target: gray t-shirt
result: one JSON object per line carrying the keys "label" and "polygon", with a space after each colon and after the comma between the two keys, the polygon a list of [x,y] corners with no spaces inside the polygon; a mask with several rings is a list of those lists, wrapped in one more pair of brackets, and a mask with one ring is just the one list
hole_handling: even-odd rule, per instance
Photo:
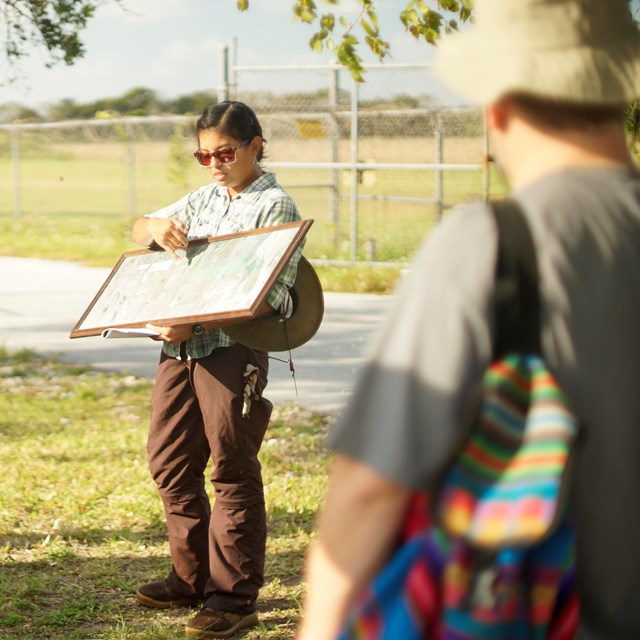
{"label": "gray t-shirt", "polygon": [[[604,168],[575,168],[544,177],[514,195],[527,216],[535,242],[541,279],[543,352],[583,424],[573,498],[578,534],[578,568],[581,604],[581,639],[622,640],[640,637],[640,173],[617,166]],[[491,305],[498,238],[493,217],[483,204],[473,204],[454,212],[429,236],[396,294],[392,309],[353,398],[329,438],[333,449],[362,461],[388,477],[413,488],[428,488],[473,413],[481,376],[491,357],[492,321]]]}

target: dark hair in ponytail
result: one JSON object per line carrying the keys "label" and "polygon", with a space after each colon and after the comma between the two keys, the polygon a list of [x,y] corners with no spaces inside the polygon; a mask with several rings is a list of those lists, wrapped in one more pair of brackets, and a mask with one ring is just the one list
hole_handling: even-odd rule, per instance
{"label": "dark hair in ponytail", "polygon": [[206,107],[196,124],[196,130],[198,134],[202,131],[214,129],[226,135],[232,136],[240,142],[244,142],[259,136],[262,140],[262,144],[256,158],[258,162],[265,156],[264,145],[265,141],[262,134],[262,128],[253,110],[244,103],[237,101],[225,101]]}

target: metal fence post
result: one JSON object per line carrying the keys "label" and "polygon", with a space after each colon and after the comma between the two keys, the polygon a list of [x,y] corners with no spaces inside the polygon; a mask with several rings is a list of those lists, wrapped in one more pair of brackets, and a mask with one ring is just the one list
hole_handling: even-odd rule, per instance
{"label": "metal fence post", "polygon": [[218,101],[221,102],[229,99],[229,48],[225,45],[221,45],[219,50],[220,52],[220,63],[219,72],[220,74],[218,90]]}
{"label": "metal fence post", "polygon": [[21,182],[20,161],[19,130],[15,127],[11,127],[11,145],[13,172],[13,184],[14,218],[22,218]]}
{"label": "metal fence post", "polygon": [[128,177],[129,199],[129,215],[133,218],[137,216],[137,192],[136,169],[136,163],[134,145],[134,133],[132,125],[127,121],[125,128],[127,143],[127,157]]}
{"label": "metal fence post", "polygon": [[436,219],[438,223],[442,220],[444,205],[443,171],[440,165],[444,164],[442,121],[441,115],[438,110],[435,114],[435,137],[436,159],[437,167],[435,171],[435,181]]}
{"label": "metal fence post", "polygon": [[351,165],[350,224],[350,259],[355,262],[357,258],[358,234],[358,182],[359,178],[358,165],[357,167],[359,150],[358,143],[359,137],[358,133],[359,123],[358,115],[359,105],[359,85],[357,81],[352,80],[351,106],[351,155],[350,159]]}
{"label": "metal fence post", "polygon": [[226,81],[226,91],[227,99],[234,98],[237,92],[237,52],[238,48],[237,37],[233,36],[230,42],[230,46],[227,60]]}
{"label": "metal fence post", "polygon": [[[334,68],[330,74],[329,99],[329,110],[333,125],[331,134],[331,162],[336,163],[339,161],[339,152],[340,130],[337,114],[339,98],[339,70]],[[336,249],[339,245],[341,233],[340,208],[340,173],[337,169],[333,169],[331,173],[332,197],[331,208],[332,206],[332,220],[334,227],[335,245]]]}

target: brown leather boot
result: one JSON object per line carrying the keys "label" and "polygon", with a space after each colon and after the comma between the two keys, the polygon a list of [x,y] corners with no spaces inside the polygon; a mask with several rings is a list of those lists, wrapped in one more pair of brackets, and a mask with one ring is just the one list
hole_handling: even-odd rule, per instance
{"label": "brown leather boot", "polygon": [[166,581],[167,580],[148,583],[138,588],[136,595],[137,601],[146,606],[156,608],[168,608],[176,606],[198,606],[206,599],[202,596],[187,594],[179,594],[170,590]]}
{"label": "brown leather boot", "polygon": [[256,612],[248,614],[238,614],[204,607],[186,626],[185,631],[187,636],[203,639],[212,638],[231,638],[237,631],[258,625],[258,616]]}

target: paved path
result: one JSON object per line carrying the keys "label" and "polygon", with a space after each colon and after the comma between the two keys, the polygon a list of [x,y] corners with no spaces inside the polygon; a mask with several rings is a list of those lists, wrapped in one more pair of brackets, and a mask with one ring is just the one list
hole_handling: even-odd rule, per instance
{"label": "paved path", "polygon": [[[33,259],[0,257],[0,345],[10,350],[27,348],[44,353],[59,353],[65,361],[90,364],[100,369],[128,372],[136,375],[153,377],[160,347],[157,343],[147,339],[105,340],[99,337],[69,339],[69,333],[102,285],[111,270],[103,268],[90,268],[71,263]],[[350,394],[357,373],[367,355],[372,338],[377,332],[390,300],[389,296],[332,293],[325,293],[325,314],[322,326],[312,340],[292,353],[298,391],[297,398],[291,373],[287,364],[272,360],[270,367],[270,380],[266,395],[275,403],[295,403],[305,408],[332,413],[339,412]],[[274,353],[275,357],[287,358],[288,354]]]}

